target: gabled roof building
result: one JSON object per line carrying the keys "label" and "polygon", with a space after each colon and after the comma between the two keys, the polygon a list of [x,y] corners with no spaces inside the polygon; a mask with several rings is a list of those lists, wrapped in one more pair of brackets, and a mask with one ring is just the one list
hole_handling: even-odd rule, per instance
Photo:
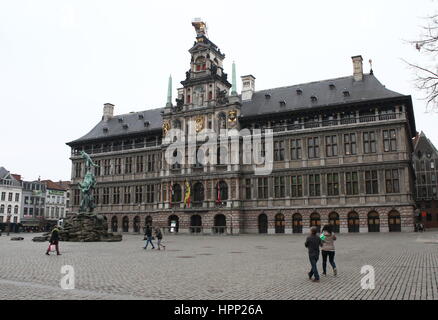
{"label": "gabled roof building", "polygon": [[[333,225],[335,232],[393,232],[414,230],[414,175],[411,160],[416,129],[411,96],[389,90],[377,79],[374,72],[364,73],[362,56],[352,56],[353,73],[344,77],[271,89],[255,90],[256,78],[252,75],[242,76],[242,91],[237,93],[235,66],[233,62],[231,84],[223,67],[225,54],[207,37],[203,21],[195,21],[196,39],[190,51],[189,68],[173,103],[170,77],[167,102],[158,108],[121,115],[114,115],[114,104],[104,104],[102,118],[91,131],[68,144],[72,150],[72,212],[78,212],[81,198],[78,185],[85,173],[84,162],[80,155],[81,150],[87,152],[98,166],[94,169],[98,183],[94,195],[97,212],[104,215],[113,232],[140,232],[147,223],[179,232],[230,233],[303,233],[312,226]],[[220,131],[241,133],[237,153],[231,138],[216,146],[204,150],[201,132],[210,132],[209,142],[220,140]],[[261,156],[265,167],[271,168],[268,172],[260,173],[260,164],[244,160],[250,154]],[[173,164],[168,154],[181,160]],[[198,135],[198,141],[182,140]],[[208,163],[201,161],[206,158],[213,160]]]}

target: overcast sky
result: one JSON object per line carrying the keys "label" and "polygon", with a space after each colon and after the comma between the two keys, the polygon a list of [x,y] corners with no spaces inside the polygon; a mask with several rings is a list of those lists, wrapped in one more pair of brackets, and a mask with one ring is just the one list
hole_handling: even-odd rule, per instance
{"label": "overcast sky", "polygon": [[188,51],[195,39],[195,32],[191,24],[193,17],[201,17],[207,21],[209,38],[226,54],[225,71],[231,75],[232,60],[236,62],[237,75],[253,74],[256,78],[256,90],[272,88],[344,76],[352,74],[351,56],[362,54],[365,72],[369,72],[368,60],[372,58],[375,75],[387,88],[413,97],[417,129],[422,130],[438,146],[438,113],[427,113],[421,92],[416,91],[412,82],[413,74],[400,59],[404,58],[413,62],[432,63],[403,41],[416,38],[421,32],[422,18],[438,11],[438,4],[430,0],[358,1],[349,0],[315,1],[205,1],[94,1],[66,0],[12,1],[0,0],[0,165],[28,180],[38,179],[69,180],[71,171],[70,150],[65,144],[86,134],[100,121],[104,102],[115,103],[115,114],[119,114],[161,107],[166,103],[168,74],[173,76],[173,100],[189,66],[190,58]]}

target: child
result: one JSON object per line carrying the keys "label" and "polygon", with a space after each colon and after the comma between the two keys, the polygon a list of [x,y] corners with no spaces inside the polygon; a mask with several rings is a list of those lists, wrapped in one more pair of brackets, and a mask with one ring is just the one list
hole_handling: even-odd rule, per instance
{"label": "child", "polygon": [[[311,270],[308,274],[309,279],[313,281],[314,282],[319,282],[320,279],[319,276],[317,268],[317,262],[319,258],[319,247],[323,245],[321,240],[317,235],[317,231],[318,231],[317,227],[312,227],[310,230],[310,236],[308,236],[305,243],[305,247],[308,248],[309,258],[311,265]],[[312,276],[314,276],[314,280],[312,280]]]}

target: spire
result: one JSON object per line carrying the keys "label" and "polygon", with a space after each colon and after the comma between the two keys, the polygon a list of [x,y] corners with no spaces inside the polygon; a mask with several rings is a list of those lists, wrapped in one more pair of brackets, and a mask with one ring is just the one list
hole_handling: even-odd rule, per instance
{"label": "spire", "polygon": [[232,69],[232,86],[231,95],[237,95],[236,78],[236,74],[235,63],[233,60]]}
{"label": "spire", "polygon": [[172,106],[172,78],[170,74],[168,82],[168,87],[167,102],[166,106]]}

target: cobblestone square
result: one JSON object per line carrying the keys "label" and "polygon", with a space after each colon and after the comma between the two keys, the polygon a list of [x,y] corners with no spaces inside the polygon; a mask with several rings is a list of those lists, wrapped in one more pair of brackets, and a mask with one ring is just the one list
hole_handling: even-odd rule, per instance
{"label": "cobblestone square", "polygon": [[[61,256],[43,254],[49,243],[35,243],[30,240],[37,234],[19,234],[26,239],[22,241],[11,241],[6,235],[0,236],[0,299],[218,299],[283,299],[417,299],[438,300],[438,232],[419,233],[362,234],[340,234],[336,243],[336,262],[340,273],[335,278],[329,265],[327,277],[321,276],[321,283],[313,283],[308,280],[307,273],[310,269],[307,252],[304,247],[305,235],[276,235],[202,236],[179,235],[165,236],[164,243],[167,247],[165,251],[143,250],[143,235],[123,235],[123,242],[109,243],[60,243]],[[75,290],[63,290],[60,286],[62,265],[72,265],[75,273]],[[361,268],[366,264],[375,268],[375,290],[365,290],[361,289]],[[320,259],[318,266],[320,273],[322,268]]]}

